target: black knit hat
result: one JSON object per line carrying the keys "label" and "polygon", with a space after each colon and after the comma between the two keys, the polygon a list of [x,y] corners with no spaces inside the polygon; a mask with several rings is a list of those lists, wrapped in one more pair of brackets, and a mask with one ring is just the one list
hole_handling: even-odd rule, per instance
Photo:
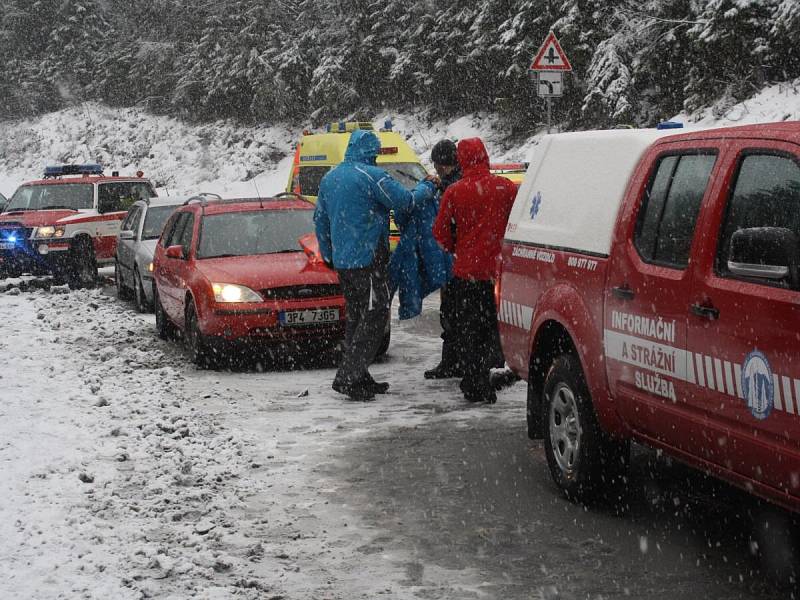
{"label": "black knit hat", "polygon": [[453,141],[447,139],[443,139],[434,145],[431,152],[431,159],[433,163],[446,166],[458,166],[457,158],[456,145]]}

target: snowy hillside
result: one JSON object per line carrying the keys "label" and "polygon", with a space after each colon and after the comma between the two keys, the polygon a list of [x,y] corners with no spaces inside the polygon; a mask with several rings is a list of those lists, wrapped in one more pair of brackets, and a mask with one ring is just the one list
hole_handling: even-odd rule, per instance
{"label": "snowy hillside", "polygon": [[[277,193],[285,187],[291,163],[292,149],[302,133],[300,129],[282,125],[243,127],[224,122],[193,126],[169,117],[154,116],[137,109],[112,109],[92,102],[30,120],[0,123],[0,192],[9,196],[20,182],[41,176],[44,165],[65,162],[99,162],[109,168],[130,174],[139,168],[162,186],[162,193],[212,192],[233,196]],[[538,135],[511,145],[494,117],[487,115],[465,116],[451,122],[428,122],[424,115],[380,115],[375,117],[375,125],[381,125],[387,117],[392,118],[396,129],[407,136],[412,146],[427,164],[431,147],[442,137],[461,138],[478,135],[486,141],[493,161],[526,160],[538,139]],[[708,127],[800,119],[800,80],[768,87],[747,101],[731,105],[721,103],[691,116],[683,114],[674,118],[690,125]]]}

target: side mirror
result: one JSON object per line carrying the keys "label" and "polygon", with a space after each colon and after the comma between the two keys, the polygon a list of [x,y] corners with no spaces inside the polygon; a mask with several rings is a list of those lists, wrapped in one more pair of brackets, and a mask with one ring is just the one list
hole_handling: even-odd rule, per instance
{"label": "side mirror", "polygon": [[181,259],[181,260],[185,259],[184,251],[182,246],[178,245],[167,247],[165,253],[167,258],[176,259]]}
{"label": "side mirror", "polygon": [[134,240],[135,238],[135,234],[133,231],[129,230],[124,230],[119,233],[119,239],[122,240]]}
{"label": "side mirror", "polygon": [[734,275],[772,280],[788,279],[792,286],[796,288],[798,283],[798,264],[800,260],[800,244],[795,233],[786,228],[772,227],[758,227],[737,230],[731,237],[727,268]]}

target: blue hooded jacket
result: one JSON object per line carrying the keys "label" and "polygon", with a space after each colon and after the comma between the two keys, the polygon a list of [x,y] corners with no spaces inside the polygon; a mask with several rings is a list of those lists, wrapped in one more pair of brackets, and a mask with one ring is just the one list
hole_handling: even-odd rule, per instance
{"label": "blue hooded jacket", "polygon": [[351,135],[343,162],[326,174],[321,180],[314,217],[316,233],[323,258],[339,269],[363,268],[372,264],[379,243],[388,244],[389,210],[402,211],[413,210],[433,198],[435,193],[434,183],[427,181],[420,182],[413,191],[409,191],[375,164],[381,143],[374,132],[356,129]]}
{"label": "blue hooded jacket", "polygon": [[433,236],[432,227],[437,215],[439,202],[435,201],[408,211],[395,212],[394,217],[401,234],[399,243],[391,256],[389,267],[390,290],[393,295],[399,288],[399,301],[398,315],[401,320],[416,317],[421,313],[423,299],[449,281],[452,275],[453,257],[440,246]]}

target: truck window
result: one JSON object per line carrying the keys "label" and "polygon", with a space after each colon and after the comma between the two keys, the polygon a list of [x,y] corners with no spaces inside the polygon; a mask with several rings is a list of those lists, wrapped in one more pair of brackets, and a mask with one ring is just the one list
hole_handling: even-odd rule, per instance
{"label": "truck window", "polygon": [[[741,161],[732,194],[729,199],[721,230],[717,254],[717,273],[727,277],[736,277],[727,270],[731,238],[736,230],[765,227],[790,229],[800,240],[800,166],[791,158],[779,155],[761,154],[751,154],[744,157]],[[765,284],[776,285],[775,281],[764,280]]]}
{"label": "truck window", "polygon": [[660,159],[643,200],[638,218],[634,244],[644,261],[683,269],[688,263],[689,253],[701,202],[706,190],[716,157],[712,154],[693,154],[666,156]]}
{"label": "truck window", "polygon": [[98,190],[98,195],[99,203],[107,204],[113,206],[118,210],[127,210],[134,202],[155,197],[155,193],[150,184],[145,181],[134,181],[132,182],[117,182],[100,184]]}
{"label": "truck window", "polygon": [[307,196],[318,196],[320,182],[323,177],[331,168],[327,166],[307,166],[299,168],[299,175],[300,193]]}

